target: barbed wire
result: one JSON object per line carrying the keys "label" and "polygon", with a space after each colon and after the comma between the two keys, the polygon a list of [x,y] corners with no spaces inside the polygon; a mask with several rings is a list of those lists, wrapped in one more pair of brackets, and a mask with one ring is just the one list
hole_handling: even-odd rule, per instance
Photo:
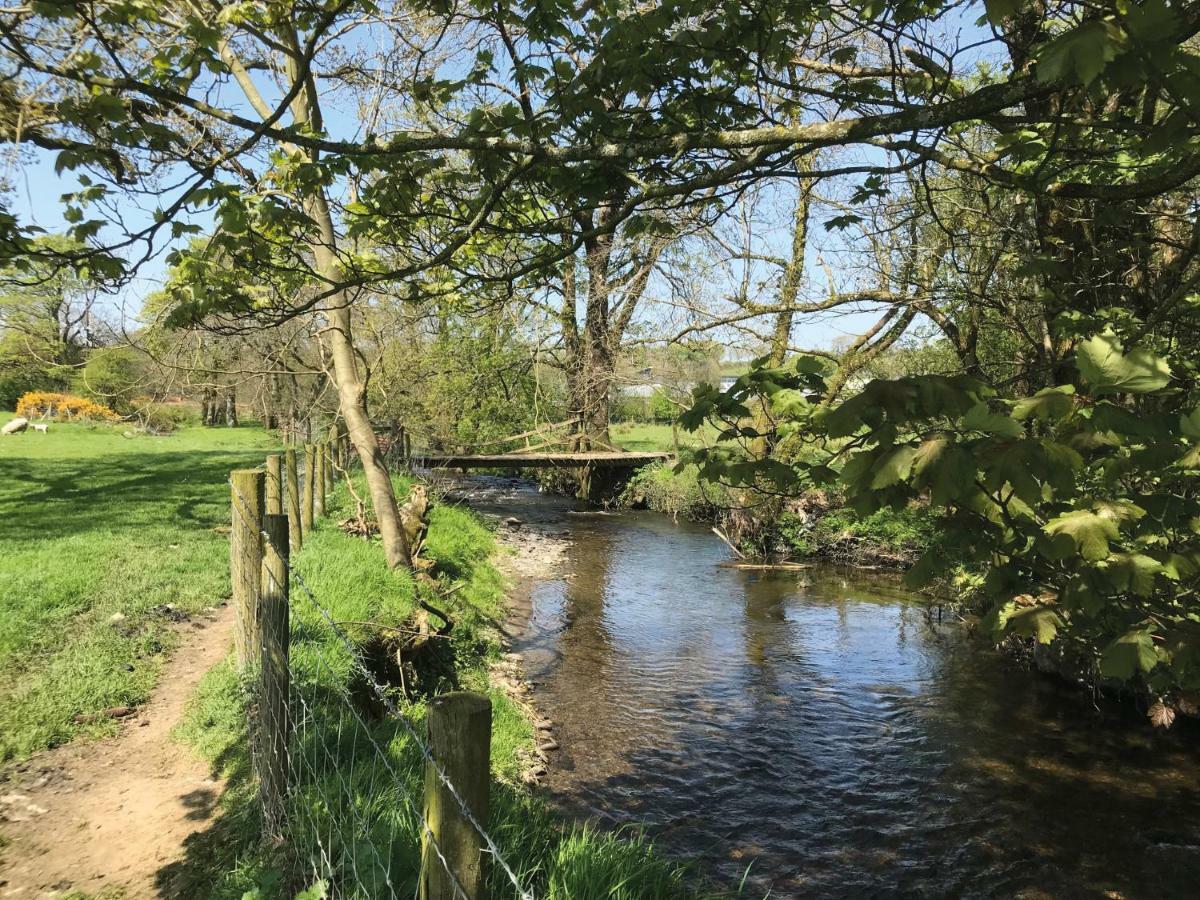
{"label": "barbed wire", "polygon": [[[487,851],[516,890],[520,900],[536,900],[534,893],[523,886],[519,877],[504,857],[494,839],[478,820],[420,734],[396,703],[390,691],[380,684],[363,659],[361,650],[317,598],[299,571],[292,565],[290,554],[285,557],[268,532],[251,522],[250,505],[231,478],[229,483],[238,500],[237,512],[243,524],[260,535],[281,558],[286,558],[288,572],[310,604],[341,642],[357,672],[364,678],[393,721],[399,724],[409,736],[425,761],[454,800],[464,818],[481,838]],[[457,897],[469,900],[453,872],[424,815],[405,791],[400,790],[404,801],[421,825],[424,834],[449,877]],[[396,783],[400,784],[400,777],[393,767],[388,755],[371,736],[369,728],[351,701],[345,704],[360,725]],[[336,673],[318,650],[314,655],[336,679]],[[389,888],[395,890],[390,881],[390,866],[386,875]],[[332,872],[332,862],[323,847],[323,852]],[[350,807],[354,809],[353,798],[348,796]],[[274,573],[269,573],[274,583]]]}
{"label": "barbed wire", "polygon": [[[350,698],[346,696],[344,706],[354,718],[356,725],[361,727],[366,739],[396,785],[403,802],[418,822],[435,855],[448,875],[457,900],[469,900],[464,888],[455,876],[443,851],[421,810],[403,786],[404,780],[394,767],[389,754],[371,735],[370,727],[361,715]],[[335,778],[351,812],[363,834],[369,834],[370,830],[358,810],[353,794],[340,776],[341,761],[332,753],[322,740],[318,740],[320,748],[324,753],[323,762],[329,763],[335,774]],[[310,810],[308,819],[328,876],[335,876],[338,868],[334,860],[332,833],[327,848],[320,836],[320,825]],[[309,721],[318,722],[317,711],[305,701],[295,680],[289,680],[292,689],[289,693],[289,701],[294,697],[307,714],[300,720],[303,728]],[[234,483],[230,481],[231,487],[238,497],[238,516],[245,527],[254,531],[249,503]],[[373,841],[367,840],[384,872],[384,879],[393,897],[400,896],[391,878],[390,863],[385,864]],[[316,645],[307,645],[312,651],[312,657],[324,667],[333,684],[341,679]],[[355,855],[353,850],[347,855],[356,880],[362,882]],[[309,588],[305,584],[303,589],[314,609],[325,612]],[[259,527],[258,532],[277,554],[279,550],[266,531]],[[351,644],[351,657],[357,670],[363,667]],[[291,577],[299,583],[301,576],[289,563],[288,571]],[[342,722],[339,718],[337,745],[342,742]],[[389,720],[408,725],[398,715],[392,715]],[[268,571],[271,582],[276,588],[281,588],[272,573]],[[304,745],[303,735],[297,735],[302,749]],[[314,861],[314,874],[320,874]],[[418,876],[417,891],[419,895],[420,881]],[[304,754],[297,754],[294,758],[301,759]],[[305,804],[299,804],[299,809],[306,809]],[[425,750],[416,739],[419,749]],[[351,842],[352,846],[357,846],[359,842]],[[256,743],[252,739],[251,748]]]}

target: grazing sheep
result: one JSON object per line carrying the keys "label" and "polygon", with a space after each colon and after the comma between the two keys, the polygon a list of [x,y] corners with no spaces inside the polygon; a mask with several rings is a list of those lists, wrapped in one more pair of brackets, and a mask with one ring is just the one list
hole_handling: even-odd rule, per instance
{"label": "grazing sheep", "polygon": [[0,429],[0,433],[5,435],[14,434],[24,431],[29,426],[29,421],[23,417],[16,417],[7,423]]}
{"label": "grazing sheep", "polygon": [[48,423],[31,423],[30,427],[35,431],[42,433],[48,433]]}

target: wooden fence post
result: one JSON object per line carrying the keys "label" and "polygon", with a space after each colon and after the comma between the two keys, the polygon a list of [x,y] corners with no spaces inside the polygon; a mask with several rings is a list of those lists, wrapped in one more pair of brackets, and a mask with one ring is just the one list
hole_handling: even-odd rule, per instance
{"label": "wooden fence post", "polygon": [[327,494],[327,471],[327,456],[324,444],[318,443],[315,447],[315,462],[314,503],[314,519],[318,519],[324,516],[326,508]]}
{"label": "wooden fence post", "polygon": [[306,536],[312,531],[314,516],[314,506],[316,458],[315,447],[311,444],[305,444],[304,449],[305,469],[303,487],[303,494],[301,511],[303,532]]}
{"label": "wooden fence post", "polygon": [[331,433],[329,440],[324,444],[326,461],[327,501],[331,499],[331,496],[336,487],[336,469],[339,464],[337,457],[336,430]]}
{"label": "wooden fence post", "polygon": [[286,512],[289,523],[289,543],[291,551],[299,550],[302,545],[301,505],[297,461],[297,454],[295,448],[290,448],[285,451],[286,475]]}
{"label": "wooden fence post", "polygon": [[[486,896],[486,859],[482,837],[463,814],[457,801],[442,782],[432,764],[427,762],[425,772],[425,819],[430,831],[422,835],[422,857],[419,890],[420,900],[456,900],[455,880],[469,900],[483,900]],[[488,823],[490,764],[491,702],[485,695],[468,692],[451,692],[434,698],[428,705],[427,722],[430,751],[478,823],[486,829]],[[434,840],[450,868],[449,874],[434,848]]]}
{"label": "wooden fence post", "polygon": [[230,568],[233,603],[237,620],[235,639],[236,660],[239,669],[245,669],[247,665],[258,658],[257,649],[259,645],[257,610],[261,584],[262,544],[261,534],[264,500],[264,473],[260,470],[234,470],[231,474],[231,509]]}
{"label": "wooden fence post", "polygon": [[278,454],[271,454],[266,457],[266,503],[265,512],[269,515],[280,515],[284,513],[282,502],[283,495],[282,484],[282,457]]}
{"label": "wooden fence post", "polygon": [[267,515],[264,520],[265,535],[261,578],[262,588],[259,615],[261,638],[261,669],[258,711],[258,735],[260,752],[256,754],[260,794],[268,834],[277,837],[283,835],[289,779],[289,750],[290,724],[288,707],[290,678],[289,663],[289,524],[287,515]]}

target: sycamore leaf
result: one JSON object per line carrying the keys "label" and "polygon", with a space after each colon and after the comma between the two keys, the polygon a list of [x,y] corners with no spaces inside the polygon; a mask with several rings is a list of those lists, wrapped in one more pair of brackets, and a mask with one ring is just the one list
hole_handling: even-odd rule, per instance
{"label": "sycamore leaf", "polygon": [[1147,716],[1152,724],[1156,727],[1167,729],[1171,727],[1175,720],[1176,716],[1175,710],[1160,700],[1150,706],[1147,712]]}
{"label": "sycamore leaf", "polygon": [[872,469],[872,479],[869,486],[873,489],[877,489],[893,485],[907,478],[911,470],[919,449],[910,445],[902,445],[892,449],[881,457]]}
{"label": "sycamore leaf", "polygon": [[1098,500],[1092,503],[1092,509],[1098,514],[1117,522],[1126,521],[1136,521],[1145,516],[1146,510],[1129,500]]}
{"label": "sycamore leaf", "polygon": [[1184,414],[1180,416],[1180,429],[1185,436],[1194,439],[1200,439],[1200,406],[1188,413]]}
{"label": "sycamore leaf", "polygon": [[1047,388],[1037,392],[1034,396],[1018,400],[1013,407],[1013,417],[1019,421],[1031,417],[1044,422],[1061,419],[1071,412],[1073,405],[1074,386]]}
{"label": "sycamore leaf", "polygon": [[1090,510],[1073,510],[1049,521],[1044,527],[1045,532],[1053,536],[1061,534],[1067,535],[1074,541],[1076,548],[1084,558],[1093,561],[1105,559],[1109,554],[1109,541],[1117,539],[1119,535],[1117,525],[1113,519]]}
{"label": "sycamore leaf", "polygon": [[916,486],[929,489],[931,502],[940,506],[961,497],[975,489],[976,463],[970,454],[946,437],[936,437],[925,441],[918,449],[913,464]]}
{"label": "sycamore leaf", "polygon": [[1076,352],[1076,363],[1081,373],[1096,394],[1119,393],[1148,393],[1162,389],[1168,384],[1171,376],[1171,369],[1165,360],[1145,350],[1136,349],[1126,354],[1117,336],[1110,331],[1094,337],[1080,344]]}
{"label": "sycamore leaf", "polygon": [[998,26],[1005,20],[1016,14],[1020,9],[1022,0],[985,0],[986,18],[993,24]]}
{"label": "sycamore leaf", "polygon": [[1099,662],[1100,673],[1106,677],[1127,681],[1139,672],[1149,672],[1159,661],[1150,633],[1145,630],[1133,630],[1125,634],[1108,645],[1102,653]]}
{"label": "sycamore leaf", "polygon": [[1008,613],[1004,628],[1008,632],[1035,637],[1039,644],[1048,644],[1052,642],[1063,623],[1062,619],[1055,610],[1046,606],[1027,606]]}
{"label": "sycamore leaf", "polygon": [[1108,572],[1114,587],[1120,591],[1129,591],[1140,596],[1148,596],[1153,592],[1156,576],[1164,571],[1163,565],[1153,558],[1143,554],[1129,553],[1120,553],[1108,558]]}
{"label": "sycamore leaf", "polygon": [[1060,80],[1075,81],[1087,85],[1096,79],[1103,71],[1107,63],[1116,57],[1118,50],[1116,35],[1101,21],[1092,20],[1079,25],[1055,38],[1041,48],[1038,53],[1036,73],[1039,81],[1046,83]]}
{"label": "sycamore leaf", "polygon": [[962,418],[963,429],[981,431],[1002,437],[1013,438],[1020,436],[1023,432],[1021,425],[1014,419],[1006,415],[990,412],[986,403],[981,402],[970,408]]}

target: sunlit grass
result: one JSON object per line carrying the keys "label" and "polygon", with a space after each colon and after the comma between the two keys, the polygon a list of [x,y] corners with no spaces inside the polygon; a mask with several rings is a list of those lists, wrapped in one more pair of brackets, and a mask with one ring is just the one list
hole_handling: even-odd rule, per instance
{"label": "sunlit grass", "polygon": [[106,708],[144,703],[175,640],[170,610],[192,615],[228,595],[227,536],[217,531],[228,523],[228,472],[234,467],[258,464],[271,441],[260,428],[187,428],[161,438],[132,432],[124,426],[51,425],[48,432],[0,436],[0,728],[0,762],[58,744],[82,732],[98,733],[113,729],[113,722],[99,714]]}
{"label": "sunlit grass", "polygon": [[610,431],[614,444],[620,448],[631,451],[654,452],[674,452],[678,440],[678,449],[685,449],[711,445],[715,442],[717,431],[711,426],[706,424],[696,432],[689,432],[680,427],[673,430],[671,424],[626,422],[612,425]]}

